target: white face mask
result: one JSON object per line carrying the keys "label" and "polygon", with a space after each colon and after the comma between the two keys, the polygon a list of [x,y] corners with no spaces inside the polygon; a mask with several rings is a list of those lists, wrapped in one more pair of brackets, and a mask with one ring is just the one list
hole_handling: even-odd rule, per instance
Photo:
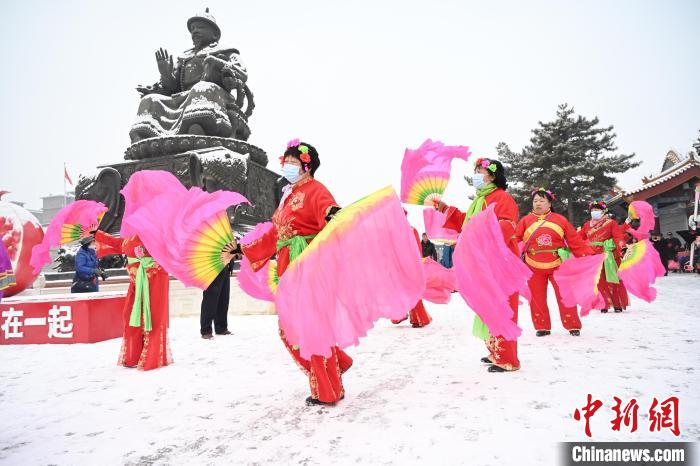
{"label": "white face mask", "polygon": [[477,190],[482,188],[485,184],[484,179],[484,175],[480,173],[475,173],[472,177],[472,186]]}
{"label": "white face mask", "polygon": [[282,174],[289,182],[293,184],[297,182],[301,176],[300,171],[300,167],[296,165],[292,164],[284,164],[282,170]]}
{"label": "white face mask", "polygon": [[591,213],[591,218],[594,220],[599,220],[601,219],[603,215],[603,211],[601,210],[592,210]]}

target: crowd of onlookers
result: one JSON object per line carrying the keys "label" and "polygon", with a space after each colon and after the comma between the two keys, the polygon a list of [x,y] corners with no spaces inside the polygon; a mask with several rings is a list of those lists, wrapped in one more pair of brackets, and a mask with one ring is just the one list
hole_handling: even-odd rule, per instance
{"label": "crowd of onlookers", "polygon": [[690,265],[692,241],[688,241],[683,246],[680,241],[672,232],[668,232],[666,238],[659,235],[652,235],[651,240],[655,248],[659,253],[661,260],[667,272],[693,272],[700,273],[700,237],[695,238],[695,252],[692,263]]}

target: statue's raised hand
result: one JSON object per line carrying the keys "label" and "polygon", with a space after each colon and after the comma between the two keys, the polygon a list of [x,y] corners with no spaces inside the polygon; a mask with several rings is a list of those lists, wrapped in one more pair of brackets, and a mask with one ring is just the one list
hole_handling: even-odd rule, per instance
{"label": "statue's raised hand", "polygon": [[161,76],[165,76],[169,77],[173,75],[174,65],[173,56],[168,53],[166,49],[161,48],[155,53],[158,69]]}

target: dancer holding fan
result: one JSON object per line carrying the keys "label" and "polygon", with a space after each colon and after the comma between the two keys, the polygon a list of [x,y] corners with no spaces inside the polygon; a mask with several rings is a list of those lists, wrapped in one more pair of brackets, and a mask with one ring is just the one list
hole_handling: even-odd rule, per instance
{"label": "dancer holding fan", "polygon": [[123,341],[118,361],[118,365],[141,370],[150,370],[159,368],[173,363],[168,338],[169,316],[169,275],[149,254],[143,243],[137,235],[132,235],[125,238],[118,238],[99,230],[94,232],[95,239],[104,254],[123,254],[127,256],[127,269],[130,280],[123,313],[124,325]]}
{"label": "dancer holding fan", "polygon": [[597,286],[605,299],[605,308],[600,309],[602,313],[607,313],[609,307],[613,307],[616,313],[622,312],[629,304],[629,299],[625,287],[620,281],[617,271],[621,261],[622,250],[626,245],[626,240],[622,231],[615,221],[609,218],[607,214],[607,205],[603,201],[595,200],[589,202],[588,208],[592,219],[584,223],[579,232],[580,236],[590,244],[595,254],[605,254],[604,268]]}
{"label": "dancer holding fan", "polygon": [[[495,214],[501,229],[504,241],[512,252],[517,255],[517,242],[514,241],[513,236],[519,213],[515,200],[506,192],[507,182],[503,165],[499,161],[481,158],[476,161],[472,184],[476,190],[476,197],[469,206],[466,213],[454,207],[449,206],[440,201],[436,203],[436,209],[446,214],[447,218],[444,227],[457,231],[462,231],[463,226],[474,216],[491,205],[495,203]],[[472,333],[485,341],[489,354],[480,360],[489,365],[488,372],[501,372],[518,370],[520,366],[517,354],[517,339],[507,340],[502,336],[492,336],[480,318],[476,315]],[[517,324],[518,294],[514,293],[508,299],[509,305],[513,312],[512,321]]]}
{"label": "dancer holding fan", "polygon": [[547,286],[550,281],[554,289],[562,323],[572,336],[580,336],[581,324],[576,306],[566,306],[562,300],[560,289],[554,274],[562,263],[562,258],[568,257],[572,252],[576,257],[594,254],[592,250],[578,235],[576,231],[566,218],[552,211],[552,203],[557,199],[552,192],[543,188],[536,188],[530,192],[533,210],[519,221],[515,233],[516,240],[524,242],[523,259],[533,273],[528,283],[531,293],[530,307],[532,320],[538,337],[551,334],[551,323],[547,299]]}
{"label": "dancer holding fan", "polygon": [[[280,205],[273,215],[272,225],[262,236],[241,247],[254,272],[263,267],[273,255],[277,254],[277,273],[279,277],[283,276],[291,262],[295,260],[327,223],[340,209],[332,195],[324,185],[313,178],[320,165],[319,155],[314,147],[297,139],[289,142],[286,150],[280,160],[285,178],[291,183],[284,188]],[[331,356],[312,355],[310,359],[302,358],[299,348],[291,346],[285,336],[284,331],[280,327],[280,337],[293,358],[309,379],[311,394],[306,400],[306,404],[333,404],[344,397],[342,374],[350,368],[353,362],[347,354],[337,347],[333,347]]]}

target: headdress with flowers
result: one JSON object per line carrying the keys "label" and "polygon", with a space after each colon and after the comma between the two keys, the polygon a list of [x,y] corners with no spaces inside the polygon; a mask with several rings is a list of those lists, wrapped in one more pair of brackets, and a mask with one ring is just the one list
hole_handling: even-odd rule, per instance
{"label": "headdress with flowers", "polygon": [[549,190],[543,187],[536,187],[531,190],[530,195],[532,199],[536,194],[546,195],[544,196],[548,197],[551,201],[556,201],[556,196]]}
{"label": "headdress with flowers", "polygon": [[588,203],[588,210],[590,211],[594,209],[599,209],[605,211],[603,212],[607,212],[607,204],[602,200],[596,200],[594,199]]}
{"label": "headdress with flowers", "polygon": [[475,163],[475,167],[482,167],[493,173],[497,172],[497,166],[494,162],[489,159],[485,158],[478,158]]}
{"label": "headdress with flowers", "polygon": [[[301,143],[299,139],[296,138],[291,140],[287,144],[287,149],[293,148],[297,148],[300,154],[299,158],[302,163],[303,168],[305,172],[310,171],[311,156],[309,153],[309,147],[306,145]],[[281,155],[279,160],[281,165],[285,165],[284,164],[285,155]]]}

